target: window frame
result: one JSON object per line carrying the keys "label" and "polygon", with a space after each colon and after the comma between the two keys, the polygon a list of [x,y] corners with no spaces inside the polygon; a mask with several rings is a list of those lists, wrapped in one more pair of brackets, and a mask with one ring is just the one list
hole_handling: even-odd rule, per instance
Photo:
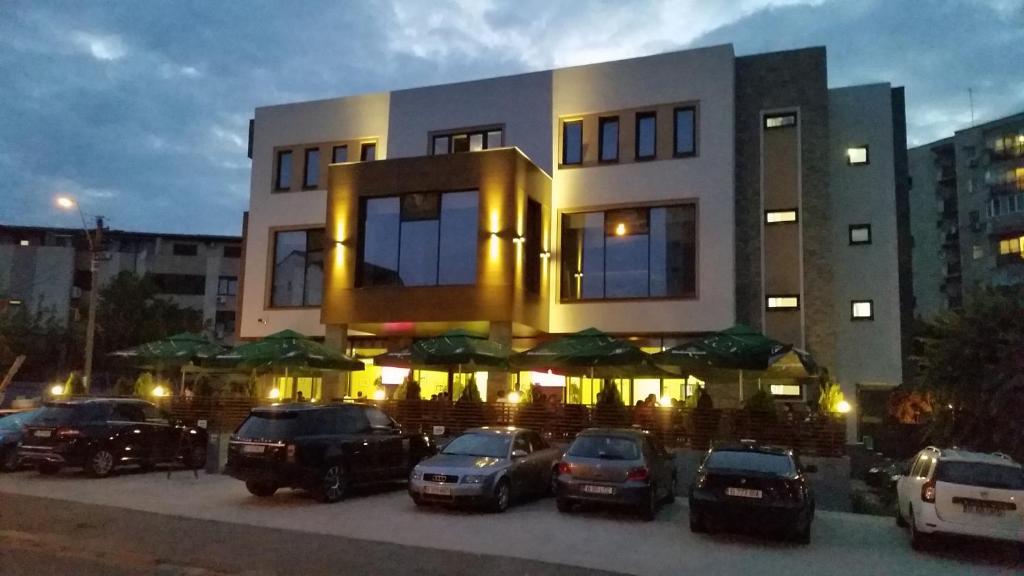
{"label": "window frame", "polygon": [[[303,190],[314,190],[318,188],[320,184],[320,147],[308,147],[304,149],[303,162],[303,167],[302,186]],[[316,181],[310,184],[309,180],[310,172],[310,155],[316,154]]]}
{"label": "window frame", "polygon": [[[846,162],[847,166],[866,166],[870,165],[870,152],[868,144],[857,144],[859,145],[848,146],[846,150]],[[859,149],[863,149],[864,151],[865,158],[863,162],[853,162],[850,152]]]}
{"label": "window frame", "polygon": [[[613,116],[598,116],[598,163],[603,164],[611,164],[618,163],[620,159],[621,123],[620,118],[617,114]],[[612,123],[616,124],[616,138],[614,144],[614,158],[604,159],[604,153],[606,145],[604,125]]]}
{"label": "window frame", "polygon": [[[360,162],[376,161],[377,157],[377,141],[371,142],[364,142],[360,144]],[[373,149],[373,159],[367,159],[367,151]]]}
{"label": "window frame", "polygon": [[306,301],[306,286],[309,263],[308,259],[309,249],[309,231],[322,231],[324,235],[324,244],[321,250],[324,259],[322,265],[326,277],[326,260],[331,242],[328,236],[326,227],[311,225],[274,228],[270,229],[271,239],[268,256],[270,273],[266,293],[265,308],[277,310],[288,309],[317,309],[323,307],[324,293],[323,287],[321,287],[321,304],[274,305],[274,288],[277,272],[276,257],[278,240],[276,236],[280,233],[306,232],[306,258],[303,269],[303,288],[302,301]]}
{"label": "window frame", "polygon": [[[687,105],[683,106],[678,106],[673,108],[673,158],[687,158],[697,156],[698,148],[698,115],[697,106],[693,105]],[[679,152],[678,129],[679,112],[689,111],[692,116],[691,134],[692,150],[685,152]]]}
{"label": "window frame", "polygon": [[[294,151],[291,149],[280,149],[275,152],[274,187],[274,191],[279,192],[289,191],[292,189],[294,168]],[[282,168],[285,164],[284,159],[287,155],[288,173],[288,183],[282,183]]]}
{"label": "window frame", "polygon": [[[635,113],[634,135],[634,162],[640,162],[651,161],[657,159],[658,140],[657,119],[657,110],[646,110],[644,111],[639,111]],[[640,156],[640,146],[641,140],[640,136],[641,126],[641,121],[650,117],[653,121],[653,131],[652,154],[647,156]]]}
{"label": "window frame", "polygon": [[[331,149],[331,164],[345,163],[349,162],[348,144],[340,144],[336,145],[333,145]],[[345,159],[341,161],[337,160],[337,152],[340,150],[344,150],[345,154]]]}
{"label": "window frame", "polygon": [[[238,280],[238,276],[228,276],[222,275],[218,277],[217,296],[237,296]],[[222,283],[226,283],[226,287],[222,290]],[[234,286],[232,290],[232,282]]]}
{"label": "window frame", "polygon": [[[584,162],[584,123],[582,118],[576,118],[562,120],[561,131],[561,149],[560,166],[581,166]],[[579,147],[578,151],[579,157],[578,161],[570,163],[567,159],[567,153],[569,149],[567,142],[567,131],[570,126],[579,126],[580,135],[579,140]]]}
{"label": "window frame", "polygon": [[[848,228],[848,240],[850,246],[871,245],[873,240],[872,227],[870,223],[861,223],[859,224],[850,224]],[[867,232],[867,239],[862,241],[854,240],[853,234],[855,230],[860,230],[865,228]]]}
{"label": "window frame", "polygon": [[[851,321],[872,321],[875,319],[874,312],[873,299],[855,299],[850,301],[850,311]],[[859,316],[855,315],[855,311],[856,305],[865,303],[869,305],[870,313],[868,316]]]}
{"label": "window frame", "polygon": [[[797,311],[801,309],[801,298],[800,294],[773,294],[769,295],[765,294],[765,310],[768,312],[782,312]],[[771,300],[777,298],[794,298],[796,302],[795,306],[771,306]]]}
{"label": "window frame", "polygon": [[[428,146],[427,155],[434,156],[473,152],[471,148],[472,136],[480,136],[482,140],[482,147],[479,151],[485,151],[505,147],[505,124],[495,124],[476,127],[471,127],[432,131],[428,133]],[[467,144],[467,149],[463,152],[455,152],[454,147],[455,138],[464,138]],[[496,146],[489,146],[489,135],[494,132],[500,132],[501,136]],[[437,141],[442,138],[447,139],[444,152],[436,152]]]}

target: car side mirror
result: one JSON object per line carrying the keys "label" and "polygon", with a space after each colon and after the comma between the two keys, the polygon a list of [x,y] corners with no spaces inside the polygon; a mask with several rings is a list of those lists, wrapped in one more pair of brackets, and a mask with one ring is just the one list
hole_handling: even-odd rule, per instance
{"label": "car side mirror", "polygon": [[525,450],[519,449],[515,449],[517,450],[513,450],[511,455],[513,460],[514,459],[518,459],[525,458],[528,454]]}
{"label": "car side mirror", "polygon": [[813,474],[818,472],[818,468],[816,465],[810,464],[811,465],[806,465],[801,468],[804,473]]}

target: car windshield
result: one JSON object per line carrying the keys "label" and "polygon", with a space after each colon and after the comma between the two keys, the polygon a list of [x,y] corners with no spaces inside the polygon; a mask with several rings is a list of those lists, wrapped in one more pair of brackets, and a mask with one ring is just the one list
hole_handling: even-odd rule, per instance
{"label": "car windshield", "polygon": [[951,461],[940,461],[936,470],[934,478],[938,481],[964,485],[999,489],[1024,490],[1024,471],[1020,468],[1006,465]]}
{"label": "car windshield", "polygon": [[237,430],[236,435],[241,438],[274,441],[292,439],[297,435],[299,424],[298,414],[294,412],[253,412]]}
{"label": "car windshield", "polygon": [[7,430],[5,431],[18,430],[22,426],[30,423],[34,417],[38,414],[38,410],[33,410],[31,411],[23,412],[9,415],[0,419],[0,430]]}
{"label": "car windshield", "polygon": [[789,455],[749,451],[714,450],[710,453],[704,465],[706,469],[720,469],[751,471],[777,475],[792,474],[795,470],[795,465]]}
{"label": "car windshield", "polygon": [[442,454],[453,455],[460,455],[482,457],[507,458],[512,435],[502,434],[483,434],[471,433],[458,436],[442,450]]}
{"label": "car windshield", "polygon": [[109,411],[110,404],[90,403],[86,404],[55,404],[44,406],[32,419],[31,425],[42,426],[56,426],[70,424],[78,424],[103,420]]}
{"label": "car windshield", "polygon": [[634,439],[618,436],[609,436],[587,435],[576,439],[566,453],[570,456],[586,458],[596,458],[610,460],[637,460],[640,456],[639,446]]}

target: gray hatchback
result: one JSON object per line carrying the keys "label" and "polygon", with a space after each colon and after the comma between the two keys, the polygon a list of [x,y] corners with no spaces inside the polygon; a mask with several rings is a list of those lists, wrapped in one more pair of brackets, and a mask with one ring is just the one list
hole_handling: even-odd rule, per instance
{"label": "gray hatchback", "polygon": [[592,503],[632,507],[646,520],[654,520],[659,503],[675,501],[676,471],[672,455],[666,451],[653,435],[638,429],[594,429],[582,431],[569,447],[558,466],[557,485],[557,507],[560,512],[570,512],[577,503]]}

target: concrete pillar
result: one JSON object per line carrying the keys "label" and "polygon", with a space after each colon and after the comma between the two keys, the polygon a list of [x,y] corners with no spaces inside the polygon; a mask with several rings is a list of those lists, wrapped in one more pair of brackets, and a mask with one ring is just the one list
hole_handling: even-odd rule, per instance
{"label": "concrete pillar", "polygon": [[[497,399],[497,393],[499,390],[508,392],[512,380],[510,374],[506,372],[491,372],[488,377],[487,401],[492,402]],[[511,322],[491,322],[489,330],[489,339],[495,342],[511,347],[513,334]]]}
{"label": "concrete pillar", "polygon": [[[350,391],[350,373],[346,372],[325,373],[322,382],[322,400],[327,401],[348,395]],[[347,354],[349,345],[348,338],[348,328],[347,324],[326,325],[324,344],[330,348]]]}

